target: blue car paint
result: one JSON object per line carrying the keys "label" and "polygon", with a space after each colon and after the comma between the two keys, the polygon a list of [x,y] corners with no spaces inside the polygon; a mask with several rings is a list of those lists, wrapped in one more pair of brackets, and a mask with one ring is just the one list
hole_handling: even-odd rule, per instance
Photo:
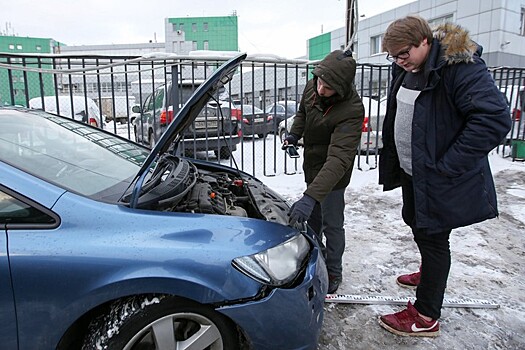
{"label": "blue car paint", "polygon": [[[231,262],[235,257],[253,254],[274,246],[292,237],[298,232],[289,227],[261,220],[226,216],[161,212],[133,209],[118,205],[101,203],[66,191],[51,209],[61,217],[61,226],[51,230],[13,230],[8,233],[12,275],[17,305],[21,349],[37,346],[55,346],[69,325],[86,312],[104,302],[128,295],[147,293],[167,293],[189,298],[204,304],[251,298],[259,292],[261,285],[232,267]],[[40,198],[46,197],[43,182],[26,174],[11,179],[9,184],[19,189],[28,188],[39,182]],[[261,240],[260,231],[264,231],[266,240]],[[41,302],[42,295],[46,295],[46,303]],[[216,254],[219,246],[222,254]],[[49,193],[58,193],[53,188]]]}
{"label": "blue car paint", "polygon": [[0,320],[0,340],[3,348],[8,349],[17,349],[17,323],[15,310],[14,308],[15,304],[13,298],[11,279],[9,271],[9,265],[7,253],[7,242],[5,230],[3,226],[0,237]]}
{"label": "blue car paint", "polygon": [[[262,300],[259,295],[264,285],[233,268],[231,262],[236,257],[257,253],[284,242],[298,233],[297,229],[268,221],[235,216],[192,214],[134,209],[114,203],[102,203],[70,192],[10,166],[0,161],[0,185],[36,202],[59,216],[56,227],[48,228],[1,229],[5,232],[0,239],[0,327],[0,342],[5,349],[55,349],[62,336],[73,323],[95,307],[122,297],[138,294],[162,293],[180,296],[205,304],[209,304],[238,323],[255,349],[268,349],[275,346],[280,349],[299,349],[314,348],[320,332],[323,315],[322,306],[327,287],[326,269],[317,245],[313,245],[304,278],[291,289],[273,288]],[[166,151],[171,141],[177,141],[176,127],[173,123],[173,133],[159,142],[145,163],[155,161],[157,155]],[[209,170],[233,172],[231,168],[204,162],[195,162]],[[263,201],[271,191],[265,189],[260,181],[250,178]],[[195,113],[207,92],[203,89],[187,110]],[[179,125],[188,124],[187,116],[180,113]],[[241,54],[232,61],[235,66],[244,58]],[[223,72],[213,75],[221,80],[224,76]],[[272,197],[280,206],[279,198]],[[262,211],[272,207],[260,207]],[[201,85],[211,87],[213,83]]]}

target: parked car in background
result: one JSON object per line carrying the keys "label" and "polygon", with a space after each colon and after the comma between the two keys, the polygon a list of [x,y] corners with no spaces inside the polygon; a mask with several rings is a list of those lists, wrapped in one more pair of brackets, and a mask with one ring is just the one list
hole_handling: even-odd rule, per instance
{"label": "parked car in background", "polygon": [[[358,150],[358,152],[362,154],[379,152],[383,146],[381,134],[386,111],[386,98],[381,99],[379,102],[377,100],[367,97],[362,97],[365,113],[362,129],[361,141]],[[289,134],[295,117],[295,115],[283,121],[279,124],[278,133],[282,143],[286,137]],[[302,145],[302,139],[299,141],[299,145]]]}
{"label": "parked car in background", "polygon": [[244,104],[240,105],[235,105],[236,108],[240,110],[241,120],[242,121],[241,126],[243,136],[250,135],[256,135],[260,138],[264,138],[267,134],[272,132],[273,128],[273,116],[264,112],[264,111],[257,107],[250,104]]}
{"label": "parked car in background", "polygon": [[0,108],[0,248],[1,342],[4,349],[183,349],[316,349],[321,327],[328,279],[320,245],[311,230],[304,224],[287,225],[289,206],[286,200],[252,176],[231,167],[177,156],[175,152],[186,128],[221,84],[226,84],[246,56],[242,54],[219,67],[182,108],[152,150],[108,132],[71,119],[21,107]]}
{"label": "parked car in background", "polygon": [[282,100],[274,103],[266,107],[265,111],[268,115],[273,117],[273,122],[275,133],[278,134],[278,126],[282,121],[291,117],[296,113],[298,106],[298,102],[291,100]]}
{"label": "parked car in background", "polygon": [[36,97],[29,100],[29,108],[36,109],[41,109],[51,113],[57,114],[77,120],[97,127],[101,127],[102,123],[101,113],[96,103],[91,98],[87,97],[74,95],[74,96],[65,95],[63,96],[50,96]]}
{"label": "parked car in background", "polygon": [[101,109],[105,118],[105,122],[111,122],[115,120],[121,124],[125,124],[132,121],[132,114],[131,110],[133,105],[135,105],[135,97],[131,96],[128,97],[124,96],[114,96],[114,98],[108,97],[102,97],[100,100]]}
{"label": "parked car in background", "polygon": [[[201,151],[213,151],[217,157],[228,159],[231,152],[236,150],[236,146],[240,141],[240,130],[238,116],[234,115],[225,102],[219,108],[216,103],[203,108],[195,120],[186,127],[181,145],[181,151],[188,156]],[[172,103],[171,83],[159,87],[146,98],[142,106],[135,105],[132,110],[134,119],[133,126],[136,142],[148,145],[153,148],[174,118]]]}

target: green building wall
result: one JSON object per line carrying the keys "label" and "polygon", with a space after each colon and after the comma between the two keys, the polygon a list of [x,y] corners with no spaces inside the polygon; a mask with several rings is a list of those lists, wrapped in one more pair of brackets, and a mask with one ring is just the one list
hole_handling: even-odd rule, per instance
{"label": "green building wall", "polygon": [[[233,51],[238,51],[238,23],[237,16],[226,16],[222,17],[192,17],[170,18],[167,21],[172,24],[176,30],[179,29],[184,31],[186,41],[193,41],[197,42],[197,50]],[[208,48],[205,48],[205,41],[208,41]]]}
{"label": "green building wall", "polygon": [[[44,95],[53,95],[55,90],[53,75],[44,73],[32,72],[27,72],[20,70],[0,68],[0,105],[21,105],[26,106],[29,99],[41,96],[40,81],[43,81],[43,91]],[[40,54],[51,53],[54,43],[53,39],[10,36],[0,36],[0,53],[13,54],[27,54],[36,53]],[[35,58],[24,58],[2,55],[0,62],[5,64],[9,64],[15,66],[24,66],[34,68],[41,68],[48,69],[52,68],[52,63],[47,59],[41,59],[40,62]]]}
{"label": "green building wall", "polygon": [[308,60],[320,60],[324,58],[328,54],[331,52],[331,33],[325,33],[308,40]]}

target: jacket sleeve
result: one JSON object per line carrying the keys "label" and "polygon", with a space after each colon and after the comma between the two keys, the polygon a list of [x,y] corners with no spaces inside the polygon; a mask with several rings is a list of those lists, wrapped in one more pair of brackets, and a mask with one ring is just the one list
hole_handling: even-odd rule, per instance
{"label": "jacket sleeve", "polygon": [[310,95],[310,91],[312,82],[310,80],[303,92],[300,103],[296,112],[292,126],[289,133],[296,135],[300,139],[303,135],[304,130],[306,122],[306,107],[305,105],[308,99],[307,95]]}
{"label": "jacket sleeve", "polygon": [[456,177],[476,167],[480,160],[499,144],[509,131],[511,126],[510,114],[505,98],[495,84],[484,63],[479,58],[476,63],[460,64],[455,67],[456,71],[447,88],[451,89],[453,102],[460,113],[465,119],[465,125],[453,143],[437,163],[437,170],[447,176]]}
{"label": "jacket sleeve", "polygon": [[304,193],[321,202],[334,187],[353,166],[354,160],[361,137],[364,114],[364,108],[362,102],[356,93],[350,104],[342,104],[339,108],[345,108],[344,117],[338,120],[331,137],[326,160],[323,166],[313,181]]}

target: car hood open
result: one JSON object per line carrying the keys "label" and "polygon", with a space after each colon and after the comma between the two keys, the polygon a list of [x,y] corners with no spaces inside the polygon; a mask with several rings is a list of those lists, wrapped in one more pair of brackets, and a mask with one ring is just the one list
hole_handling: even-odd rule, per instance
{"label": "car hood open", "polygon": [[131,200],[131,206],[133,207],[138,198],[142,184],[148,172],[152,165],[159,157],[170,149],[177,149],[179,142],[183,136],[184,130],[195,120],[199,113],[209,100],[219,89],[227,84],[232,78],[236,70],[246,57],[246,53],[242,53],[232,58],[223,64],[202,84],[197,89],[187,102],[181,108],[142,165],[135,177],[134,185]]}

